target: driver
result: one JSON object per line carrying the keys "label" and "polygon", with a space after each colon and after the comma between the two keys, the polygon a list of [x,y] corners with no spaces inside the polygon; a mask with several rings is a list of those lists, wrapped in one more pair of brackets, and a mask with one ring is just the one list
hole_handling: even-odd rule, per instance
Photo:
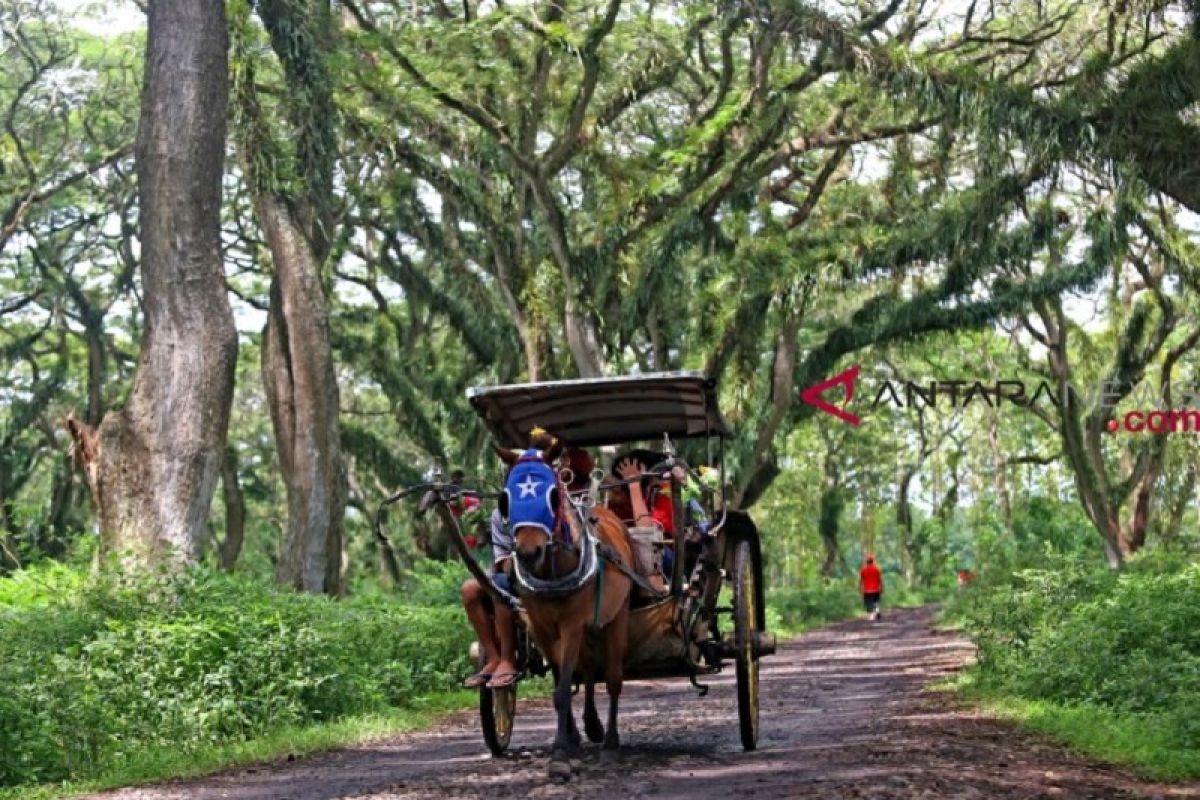
{"label": "driver", "polygon": [[[515,662],[515,630],[512,610],[503,603],[495,602],[475,578],[470,578],[462,585],[462,601],[468,617],[475,631],[484,653],[484,664],[479,671],[464,680],[463,685],[468,688],[486,686],[493,689],[511,686],[520,677]],[[497,508],[492,514],[489,523],[493,558],[491,576],[493,583],[504,592],[512,594],[510,574],[513,541],[505,521]]]}
{"label": "driver", "polygon": [[[465,610],[484,652],[484,665],[479,671],[464,680],[463,685],[469,689],[484,686],[490,689],[504,688],[516,682],[520,677],[515,658],[515,631],[513,613],[505,604],[495,602],[475,578],[469,578],[462,586],[462,599]],[[514,594],[511,578],[512,535],[498,508],[490,516],[489,524],[493,558],[491,577],[494,584],[509,595]],[[590,471],[593,465],[592,457],[584,449],[571,447],[564,452],[563,466],[571,470],[571,481],[567,486],[568,493],[577,493],[586,490],[590,483]],[[539,427],[530,432],[535,437],[547,435]],[[549,439],[543,445],[549,447]],[[489,617],[489,606],[493,613]]]}

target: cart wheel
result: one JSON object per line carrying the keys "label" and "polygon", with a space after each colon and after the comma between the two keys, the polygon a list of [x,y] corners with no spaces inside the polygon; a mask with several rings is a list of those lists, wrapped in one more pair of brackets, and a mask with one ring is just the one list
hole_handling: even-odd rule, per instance
{"label": "cart wheel", "polygon": [[759,665],[754,653],[757,614],[756,603],[756,576],[750,542],[742,541],[736,545],[734,564],[734,628],[736,647],[736,674],[740,735],[744,750],[749,751],[756,749],[758,733],[759,699]]}
{"label": "cart wheel", "polygon": [[516,709],[517,683],[500,689],[480,688],[480,696],[479,709],[481,726],[485,742],[493,756],[501,756],[507,749],[511,739]]}

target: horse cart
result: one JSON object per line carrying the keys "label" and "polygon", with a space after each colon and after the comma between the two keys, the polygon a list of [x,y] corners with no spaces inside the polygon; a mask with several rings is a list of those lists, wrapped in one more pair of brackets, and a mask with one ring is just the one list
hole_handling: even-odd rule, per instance
{"label": "horse cart", "polygon": [[[728,427],[717,406],[715,382],[700,373],[678,372],[473,388],[467,398],[500,447],[524,448],[535,425],[575,448],[591,448],[610,455],[639,444],[659,458],[645,472],[669,499],[673,520],[673,567],[653,585],[610,553],[609,557],[638,587],[630,593],[627,643],[622,661],[624,680],[686,676],[703,696],[709,690],[702,680],[733,665],[735,669],[740,739],[745,750],[755,749],[759,732],[759,658],[775,651],[775,636],[766,630],[760,541],[757,529],[746,513],[729,507],[720,469]],[[463,562],[494,600],[517,612],[516,662],[521,674],[542,675],[549,670],[548,661],[535,645],[519,589],[514,595],[497,586],[476,560],[451,504],[470,494],[485,502],[504,494],[435,481],[401,491],[384,501],[385,506],[419,490],[438,514]],[[501,755],[509,746],[515,721],[518,683],[500,689],[480,688],[479,713],[484,740],[493,754]],[[571,512],[583,521],[622,480],[596,469],[587,489],[568,493]]]}

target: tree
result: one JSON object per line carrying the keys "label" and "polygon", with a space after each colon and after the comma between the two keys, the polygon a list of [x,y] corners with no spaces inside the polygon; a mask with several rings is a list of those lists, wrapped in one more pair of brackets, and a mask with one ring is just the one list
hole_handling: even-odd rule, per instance
{"label": "tree", "polygon": [[68,409],[76,409],[90,426],[98,424],[107,406],[127,385],[124,363],[129,358],[125,324],[111,312],[115,305],[132,306],[135,263],[131,253],[136,205],[132,152],[137,120],[136,80],[141,77],[140,44],[124,38],[107,41],[71,27],[71,14],[39,0],[23,0],[0,8],[0,66],[7,77],[0,89],[0,296],[0,460],[0,568],[63,553],[87,523],[86,495],[68,461],[61,420]]}
{"label": "tree", "polygon": [[818,531],[825,552],[820,567],[820,574],[827,578],[833,577],[839,565],[846,573],[850,572],[839,544],[839,531],[841,516],[846,504],[847,489],[842,483],[844,466],[840,461],[848,449],[844,447],[849,434],[843,431],[835,435],[822,428],[821,436],[825,449],[822,465],[823,478],[818,513]]}
{"label": "tree", "polygon": [[[1200,325],[1188,321],[1185,308],[1194,307],[1200,290],[1194,252],[1171,246],[1180,237],[1162,206],[1158,221],[1140,220],[1144,241],[1130,249],[1128,260],[1119,266],[1107,309],[1111,352],[1105,364],[1097,370],[1081,370],[1078,362],[1101,347],[1066,314],[1061,297],[1046,298],[1035,304],[1036,314],[1023,318],[1023,329],[1046,350],[1046,371],[1060,389],[1055,399],[1054,414],[1044,418],[1061,437],[1064,456],[1072,471],[1079,501],[1103,540],[1108,563],[1115,568],[1146,543],[1170,439],[1161,428],[1148,437],[1134,438],[1120,429],[1118,405],[1129,400],[1147,399],[1164,414],[1176,412],[1171,395],[1178,363],[1200,343]],[[1089,399],[1082,383],[1088,376],[1097,380],[1098,391]],[[1074,338],[1088,343],[1080,348],[1071,348]],[[1151,393],[1137,392],[1139,385],[1152,387]],[[1137,405],[1137,413],[1146,415],[1145,405]],[[1178,285],[1174,292],[1166,287],[1169,282]]]}
{"label": "tree", "polygon": [[269,249],[273,268],[267,324],[262,345],[262,373],[288,499],[287,524],[280,542],[276,573],[277,581],[307,591],[337,594],[341,591],[342,529],[348,490],[340,443],[339,396],[322,275],[334,237],[333,184],[336,141],[332,87],[325,63],[331,23],[328,5],[319,1],[260,0],[258,12],[283,71],[283,112],[291,145],[281,143],[268,124],[260,103],[253,58],[246,48],[249,6],[237,4],[239,45],[238,108],[242,157],[257,220]]}
{"label": "tree", "polygon": [[216,0],[157,0],[150,4],[142,102],[136,149],[139,195],[142,294],[145,328],[140,360],[131,393],[122,408],[108,411],[97,429],[72,418],[68,423],[99,513],[102,554],[131,552],[141,562],[177,564],[198,560],[205,537],[205,523],[223,460],[237,352],[236,333],[224,283],[220,244],[220,212],[226,124],[228,35],[223,2]]}

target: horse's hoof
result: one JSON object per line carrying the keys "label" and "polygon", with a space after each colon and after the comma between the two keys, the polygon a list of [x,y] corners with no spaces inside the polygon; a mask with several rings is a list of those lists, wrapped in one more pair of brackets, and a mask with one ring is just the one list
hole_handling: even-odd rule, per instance
{"label": "horse's hoof", "polygon": [[[582,744],[582,737],[577,729],[572,729],[568,734],[569,741],[572,747],[576,749],[580,748]],[[590,732],[589,737],[590,739]]]}
{"label": "horse's hoof", "polygon": [[603,741],[605,736],[605,730],[603,724],[596,718],[585,719],[585,730],[588,740],[593,743],[599,743]]}
{"label": "horse's hoof", "polygon": [[570,781],[573,773],[572,767],[570,762],[565,760],[551,760],[549,764],[548,773],[551,780],[556,782],[563,783]]}

